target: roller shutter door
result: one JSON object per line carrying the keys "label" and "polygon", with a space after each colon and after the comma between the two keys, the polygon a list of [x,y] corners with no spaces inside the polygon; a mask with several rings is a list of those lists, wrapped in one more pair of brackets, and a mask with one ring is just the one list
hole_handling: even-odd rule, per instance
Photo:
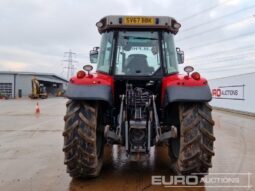
{"label": "roller shutter door", "polygon": [[0,94],[10,98],[12,97],[12,83],[0,83]]}

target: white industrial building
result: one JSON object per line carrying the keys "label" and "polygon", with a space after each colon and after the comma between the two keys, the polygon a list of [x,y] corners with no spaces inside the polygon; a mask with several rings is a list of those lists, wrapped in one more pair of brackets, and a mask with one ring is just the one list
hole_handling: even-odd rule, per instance
{"label": "white industrial building", "polygon": [[32,93],[32,79],[34,78],[38,80],[40,84],[46,87],[46,90],[49,96],[55,96],[57,91],[61,91],[65,89],[67,85],[68,81],[65,79],[57,75],[49,73],[45,73],[23,72],[10,72],[0,71],[0,93],[5,96],[9,98],[26,97]]}
{"label": "white industrial building", "polygon": [[212,106],[238,112],[250,114],[254,115],[255,113],[255,72],[251,73],[250,73],[238,75],[227,77],[209,80],[209,84],[212,92],[213,98],[214,99],[210,102]]}

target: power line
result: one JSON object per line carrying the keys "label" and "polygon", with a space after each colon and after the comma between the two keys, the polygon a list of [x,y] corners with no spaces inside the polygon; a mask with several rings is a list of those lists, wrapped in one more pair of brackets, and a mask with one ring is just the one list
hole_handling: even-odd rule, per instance
{"label": "power line", "polygon": [[202,10],[202,11],[199,12],[189,16],[182,18],[181,21],[184,22],[188,20],[192,19],[192,18],[204,13],[208,12],[208,11],[216,8],[222,5],[223,5],[229,1],[232,1],[230,0],[226,0],[222,3],[219,3],[215,5]]}
{"label": "power line", "polygon": [[254,63],[244,63],[246,64],[238,65],[232,65],[234,64],[225,66],[219,66],[212,68],[205,68],[207,69],[203,68],[197,68],[198,71],[211,71],[216,70],[216,71],[220,70],[224,71],[225,70],[229,70],[234,68],[247,69],[247,66],[249,66],[249,69],[254,68],[255,68],[255,67]]}
{"label": "power line", "polygon": [[194,29],[201,28],[201,26],[207,25],[221,19],[232,16],[241,12],[251,9],[255,7],[255,4],[254,3],[253,5],[246,7],[237,11],[235,11],[231,13],[224,15],[220,17],[218,17],[212,20],[210,20],[206,22],[201,23],[197,25],[191,27],[187,29],[180,31],[183,33],[187,32]]}
{"label": "power line", "polygon": [[[202,1],[196,0],[194,3],[194,0],[189,0],[191,1],[186,1],[185,4],[185,6],[189,6],[187,7],[192,6],[195,4],[196,4],[196,6],[204,5],[204,2]],[[177,13],[183,12],[183,7],[181,7],[177,9],[175,7],[173,11],[171,10],[170,8],[170,12],[174,12],[172,11],[176,12]],[[196,2],[199,1],[199,3]]]}
{"label": "power line", "polygon": [[[232,63],[226,65],[220,66],[211,67],[211,69],[222,68],[229,67],[233,67],[237,66],[236,64]],[[214,61],[213,64],[218,63],[229,61],[238,61],[242,59],[242,57],[238,58],[225,60]],[[243,66],[242,67],[247,65],[251,65],[255,67],[255,64],[253,63],[246,63],[239,66]],[[251,61],[255,60],[255,58],[250,58],[245,61]],[[205,68],[201,68],[202,70],[206,70]],[[194,64],[193,66],[195,66]],[[208,68],[208,65],[207,66]]]}
{"label": "power line", "polygon": [[75,75],[74,74],[74,70],[75,68],[73,63],[77,63],[76,59],[75,61],[73,57],[77,54],[75,53],[70,50],[68,52],[64,52],[64,57],[67,57],[67,59],[62,61],[67,62],[67,67],[63,67],[67,69],[67,79],[69,80],[71,76]]}
{"label": "power line", "polygon": [[186,39],[188,39],[203,35],[206,33],[209,33],[214,31],[218,29],[224,28],[231,25],[247,20],[249,20],[254,19],[250,17],[250,16],[246,18],[244,18],[242,19],[236,22],[237,21],[232,22],[228,24],[223,24],[218,26],[205,31],[200,32],[190,35],[187,36],[178,40],[176,40],[178,43]]}
{"label": "power line", "polygon": [[202,63],[207,62],[209,61],[212,62],[216,61],[221,60],[227,61],[227,59],[231,59],[230,60],[234,58],[239,58],[239,57],[243,58],[245,56],[250,56],[254,55],[255,51],[254,53],[254,49],[252,52],[243,53],[238,55],[237,53],[237,55],[233,55],[222,57],[215,58],[209,59],[204,59],[198,63]]}
{"label": "power line", "polygon": [[[215,61],[211,61],[211,64],[207,65],[209,64],[205,65],[208,67],[210,65],[217,63],[223,63],[221,62],[231,63],[228,61],[238,61],[244,58],[242,57],[238,57],[234,58],[228,58],[220,60]],[[202,66],[204,65],[202,64],[206,62],[199,62],[201,63],[192,64],[192,65],[196,66],[200,67],[198,66]],[[255,60],[255,58],[250,58],[246,59],[246,61],[248,61]],[[222,66],[215,66],[218,67],[224,67]],[[233,63],[229,64],[227,65],[233,65],[231,64]],[[252,64],[255,66],[255,65],[253,62]]]}
{"label": "power line", "polygon": [[223,54],[227,53],[231,53],[235,51],[239,51],[240,53],[240,50],[248,50],[252,49],[252,51],[255,47],[254,45],[250,45],[248,46],[244,46],[235,48],[222,51],[219,51],[208,54],[204,54],[199,56],[188,58],[186,59],[189,60],[197,60],[205,58],[211,57],[215,55]]}
{"label": "power line", "polygon": [[[199,70],[210,70],[221,69],[228,68],[228,69],[239,66],[242,68],[244,68],[244,66],[253,66],[249,68],[255,68],[255,63],[253,62],[251,63],[250,61],[254,61],[255,59],[255,57],[250,57],[250,58],[246,56],[250,56],[254,55],[254,52],[249,53],[240,55],[239,55],[235,57],[235,56],[223,58],[216,60],[207,60],[211,62],[211,64],[208,64],[204,65],[203,63],[207,62],[208,61],[203,61],[199,63],[193,64],[191,65],[196,67],[197,66]],[[236,62],[239,62],[241,59],[243,62],[243,58],[246,57],[245,63],[241,64],[242,65],[237,65]],[[213,64],[218,63],[223,63],[221,62],[227,63],[222,66],[213,66]],[[234,63],[229,61],[237,61]],[[211,66],[213,67],[210,67]],[[205,68],[206,67],[208,68]]]}
{"label": "power line", "polygon": [[[255,64],[253,63],[244,63],[240,65],[237,65],[236,63],[233,63],[225,65],[221,66],[217,66],[213,67],[202,68],[198,66],[193,66],[196,67],[198,71],[204,71],[211,70],[220,69],[218,70],[227,68],[229,69],[232,69],[234,67],[240,66],[240,68],[245,68],[243,69],[247,68],[248,65],[250,70],[250,68],[255,68]],[[248,59],[250,60],[246,60],[249,61],[254,61],[255,59]],[[236,60],[239,62],[239,60],[242,60],[240,59]],[[226,61],[221,61],[224,62]]]}
{"label": "power line", "polygon": [[255,31],[251,31],[251,32],[240,34],[242,35],[238,35],[223,39],[216,41],[211,42],[203,44],[202,44],[195,46],[187,48],[186,50],[194,49],[204,47],[210,45],[217,44],[231,40],[235,39],[239,37],[243,37],[255,35]]}
{"label": "power line", "polygon": [[[239,72],[236,70],[240,70],[240,68],[232,68],[234,69],[230,68],[232,69],[219,70],[211,71],[205,71],[199,72],[204,76],[206,75],[204,74],[210,75],[214,75],[214,73],[217,73],[218,74],[222,72],[232,72],[236,71]],[[254,69],[255,69],[255,68],[252,68],[253,70],[251,71],[255,71]],[[224,77],[226,77],[225,74]],[[245,73],[247,73],[246,71]],[[238,72],[237,74],[239,74]]]}
{"label": "power line", "polygon": [[[216,72],[230,71],[233,70],[248,69],[241,66],[232,66],[230,67],[228,66],[223,68],[217,68],[205,69],[199,70],[198,68],[198,71],[202,73],[205,72],[209,73]],[[251,69],[255,69],[255,66],[246,65],[246,67],[249,66],[249,70]]]}

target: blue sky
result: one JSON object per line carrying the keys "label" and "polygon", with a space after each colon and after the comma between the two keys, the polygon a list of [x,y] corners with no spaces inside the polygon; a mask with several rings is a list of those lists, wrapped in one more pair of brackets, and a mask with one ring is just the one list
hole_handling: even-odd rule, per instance
{"label": "blue sky", "polygon": [[204,76],[210,79],[220,77],[255,71],[255,2],[251,0],[157,0],[142,0],[138,1],[132,0],[125,1],[117,0],[100,1],[66,0],[0,0],[0,70],[11,71],[25,71],[52,72],[61,75],[66,76],[65,62],[62,62],[64,53],[70,49],[77,53],[76,58],[78,62],[76,65],[77,70],[89,62],[88,53],[91,48],[99,44],[100,40],[100,36],[97,31],[95,24],[101,17],[111,14],[144,15],[165,15],[174,17],[182,24],[182,28],[175,38],[177,46],[185,51],[185,64],[180,66],[180,70],[187,65],[191,65]]}

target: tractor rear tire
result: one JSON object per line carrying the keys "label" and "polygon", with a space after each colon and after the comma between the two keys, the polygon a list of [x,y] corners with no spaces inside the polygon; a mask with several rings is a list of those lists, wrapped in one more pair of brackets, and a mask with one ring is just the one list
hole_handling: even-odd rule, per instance
{"label": "tractor rear tire", "polygon": [[71,177],[76,178],[85,178],[94,177],[98,176],[101,170],[103,161],[104,138],[103,135],[103,127],[104,126],[100,125],[102,115],[99,110],[101,110],[99,103],[94,102],[76,101],[71,100],[66,103],[67,109],[66,114],[64,118],[65,122],[65,128],[63,133],[64,139],[64,146],[63,150],[65,154],[65,160],[64,162],[67,166],[67,171]]}
{"label": "tractor rear tire", "polygon": [[214,122],[211,115],[212,108],[206,103],[183,103],[179,105],[179,127],[178,138],[174,140],[174,139],[171,140],[169,146],[169,154],[171,159],[172,169],[176,174],[181,175],[186,175],[197,174],[197,176],[202,177],[208,173],[208,169],[212,166],[212,157],[214,154],[213,148],[213,144],[215,140],[213,133],[213,128]]}

